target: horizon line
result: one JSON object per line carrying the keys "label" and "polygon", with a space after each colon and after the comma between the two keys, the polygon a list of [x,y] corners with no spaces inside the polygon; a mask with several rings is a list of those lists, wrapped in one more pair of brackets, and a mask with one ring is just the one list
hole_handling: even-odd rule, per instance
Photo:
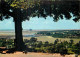
{"label": "horizon line", "polygon": [[[34,30],[80,30],[80,29],[31,29]],[[12,30],[16,30],[14,29],[0,29],[0,31],[5,31],[10,30],[8,31]],[[29,29],[22,29],[25,30],[31,30]]]}

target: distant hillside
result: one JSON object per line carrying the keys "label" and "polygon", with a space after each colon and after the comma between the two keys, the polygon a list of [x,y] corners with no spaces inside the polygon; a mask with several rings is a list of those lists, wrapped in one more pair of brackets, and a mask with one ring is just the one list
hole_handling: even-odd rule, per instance
{"label": "distant hillside", "polygon": [[14,31],[14,29],[0,29],[0,31]]}
{"label": "distant hillside", "polygon": [[41,31],[36,34],[38,34],[50,36],[57,38],[80,38],[80,30],[56,30],[52,31]]}

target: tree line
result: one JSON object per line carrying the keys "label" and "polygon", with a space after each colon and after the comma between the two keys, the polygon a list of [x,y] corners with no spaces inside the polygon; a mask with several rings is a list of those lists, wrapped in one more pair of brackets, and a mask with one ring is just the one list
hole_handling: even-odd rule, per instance
{"label": "tree line", "polygon": [[37,33],[37,34],[48,35],[46,36],[51,36],[55,38],[80,38],[80,30],[59,30],[55,31],[42,31]]}
{"label": "tree line", "polygon": [[26,46],[27,44],[27,47],[28,51],[33,52],[37,52],[50,53],[55,53],[68,54],[80,54],[80,40],[79,43],[74,44],[74,41],[72,40],[70,40],[70,42],[65,41],[61,42],[60,43],[58,39],[57,39],[52,43],[47,42],[49,41],[44,42],[40,41],[37,41],[37,38],[34,38],[34,37],[29,40],[25,39],[24,42]]}
{"label": "tree line", "polygon": [[[54,53],[67,54],[80,54],[80,41],[77,43],[75,45],[73,40],[70,40],[68,43],[67,41],[59,42],[59,40],[57,39],[52,43],[47,42],[49,41],[44,42],[40,41],[37,41],[37,38],[32,37],[30,40],[24,39],[24,42],[26,46],[26,47],[25,51],[26,50],[29,52],[37,52],[50,53]],[[14,43],[13,39],[6,39],[8,40],[4,39],[0,39],[0,47],[6,47],[10,45],[11,46],[13,47],[9,47],[6,49],[14,48],[14,44],[12,43]]]}

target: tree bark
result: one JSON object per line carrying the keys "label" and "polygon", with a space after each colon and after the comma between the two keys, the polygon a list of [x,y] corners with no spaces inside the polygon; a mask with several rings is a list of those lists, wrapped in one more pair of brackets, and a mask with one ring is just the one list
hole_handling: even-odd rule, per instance
{"label": "tree bark", "polygon": [[15,42],[14,40],[15,44],[15,47],[17,51],[23,51],[25,47],[23,42],[22,29],[22,23],[20,19],[16,19],[15,22]]}

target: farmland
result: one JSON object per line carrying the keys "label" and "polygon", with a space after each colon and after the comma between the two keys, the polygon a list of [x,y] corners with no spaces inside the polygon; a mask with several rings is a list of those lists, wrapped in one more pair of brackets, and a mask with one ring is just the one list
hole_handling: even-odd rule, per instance
{"label": "farmland", "polygon": [[[46,42],[47,41],[51,43],[52,43],[57,39],[62,42],[64,41],[68,41],[69,43],[70,40],[74,40],[74,43],[78,43],[80,40],[80,38],[67,38],[67,36],[64,40],[64,38],[54,37],[51,35],[39,34],[37,33],[43,32],[41,33],[45,32],[49,32],[52,33],[52,31],[48,30],[36,30],[30,31],[26,30],[24,31],[23,32],[23,39],[30,39],[32,37],[25,37],[25,35],[31,36],[32,35],[36,35],[35,38],[37,38],[38,41]],[[15,39],[15,35],[14,31],[0,31],[0,38],[13,39]],[[61,31],[56,31],[59,32],[61,33]],[[79,30],[75,30],[78,31],[79,33]],[[66,31],[68,31],[67,29]],[[63,31],[63,30],[62,29],[62,31]],[[73,31],[73,30],[72,29],[72,31]],[[55,31],[55,33],[56,33],[56,32]],[[69,31],[69,33],[70,33],[70,32]]]}
{"label": "farmland", "polygon": [[[80,46],[79,43],[80,45],[80,39],[79,35],[80,31],[79,30],[73,31],[75,30],[67,30],[66,29],[67,33],[63,31],[65,30],[57,31],[40,31],[36,30],[34,31],[23,31],[23,39],[26,46],[26,49],[29,49],[26,51],[31,52],[37,52],[50,53],[54,53],[69,54],[76,54],[74,53],[79,54],[80,54],[80,50],[79,52],[80,48],[79,50]],[[8,49],[16,47],[14,45],[15,34],[14,31],[0,31],[0,47],[6,47]],[[65,36],[65,35],[69,35],[69,37]],[[77,38],[74,37],[75,35],[76,37]],[[57,33],[57,37],[56,35]],[[62,33],[63,35],[61,35]],[[66,37],[63,37],[64,36]]]}
{"label": "farmland", "polygon": [[[64,38],[66,39],[62,38],[54,38],[50,36],[42,36],[38,37],[34,37],[37,38],[38,41],[46,42],[47,41],[51,43],[55,43],[53,42],[57,39],[62,42],[64,41],[68,41],[68,43],[71,39],[69,38]],[[74,43],[78,43],[80,40],[80,39],[73,39],[71,40],[74,40]],[[24,39],[28,39],[28,40],[32,38],[30,37],[24,37]]]}

